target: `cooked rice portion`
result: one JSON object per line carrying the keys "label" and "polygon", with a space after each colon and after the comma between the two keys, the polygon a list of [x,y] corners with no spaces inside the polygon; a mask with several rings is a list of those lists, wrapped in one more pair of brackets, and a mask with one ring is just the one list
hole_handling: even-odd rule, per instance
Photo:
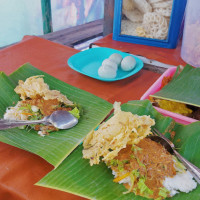
{"label": "cooked rice portion", "polygon": [[19,101],[16,105],[17,106],[7,108],[5,113],[4,115],[4,119],[15,120],[26,120],[28,119],[28,115],[24,115],[23,113],[25,112],[19,108],[23,107],[22,106],[22,102]]}
{"label": "cooked rice portion", "polygon": [[178,173],[173,177],[166,177],[166,178],[163,183],[164,187],[168,190],[170,191],[170,196],[174,196],[176,194],[180,192],[183,192],[188,193],[193,190],[197,187],[197,183],[193,180],[193,178],[192,174],[188,171],[187,171],[183,173]]}
{"label": "cooked rice portion", "polygon": [[[4,115],[4,119],[15,120],[40,120],[46,116],[51,115],[54,111],[61,110],[65,110],[70,112],[78,118],[79,116],[79,111],[77,107],[65,96],[56,90],[50,90],[48,85],[45,83],[42,74],[37,76],[33,76],[28,78],[24,81],[20,80],[19,85],[15,88],[15,92],[20,95],[20,97],[22,100],[17,103],[16,106],[7,108],[6,112]],[[22,128],[28,128],[35,129],[39,135],[43,136],[47,134],[52,131],[56,131],[59,130],[52,125],[37,124],[39,125],[32,125],[21,127]]]}

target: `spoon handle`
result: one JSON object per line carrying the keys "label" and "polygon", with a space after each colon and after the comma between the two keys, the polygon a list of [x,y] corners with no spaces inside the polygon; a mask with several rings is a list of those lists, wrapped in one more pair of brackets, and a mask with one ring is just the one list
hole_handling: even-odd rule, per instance
{"label": "spoon handle", "polygon": [[33,124],[44,123],[46,122],[45,119],[39,120],[29,120],[31,121],[27,120],[7,120],[1,119],[0,122],[0,130],[9,129],[9,128],[13,128],[21,126]]}
{"label": "spoon handle", "polygon": [[200,184],[200,170],[199,168],[195,166],[183,157],[174,149],[174,153],[179,159],[183,164],[191,173],[197,182]]}

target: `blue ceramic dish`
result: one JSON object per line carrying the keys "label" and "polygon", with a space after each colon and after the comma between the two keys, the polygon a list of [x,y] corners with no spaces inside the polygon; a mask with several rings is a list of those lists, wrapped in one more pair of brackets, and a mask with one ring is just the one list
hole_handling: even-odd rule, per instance
{"label": "blue ceramic dish", "polygon": [[[133,75],[142,69],[143,65],[143,63],[140,59],[133,55],[119,51],[114,49],[101,47],[97,47],[99,48],[92,48],[78,53],[72,56],[68,59],[68,65],[74,70],[78,72],[98,80],[110,82],[119,80],[124,79]],[[112,79],[101,78],[98,74],[98,70],[102,63],[104,59],[108,58],[112,53],[119,53],[123,58],[127,56],[131,56],[135,58],[136,62],[136,66],[135,67],[132,71],[126,72],[121,70],[121,68],[118,68],[116,77]]]}

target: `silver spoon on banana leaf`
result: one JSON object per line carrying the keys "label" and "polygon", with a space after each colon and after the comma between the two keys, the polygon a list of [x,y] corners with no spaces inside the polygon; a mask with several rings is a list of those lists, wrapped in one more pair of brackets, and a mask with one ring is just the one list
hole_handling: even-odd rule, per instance
{"label": "silver spoon on banana leaf", "polygon": [[60,129],[67,129],[71,128],[77,124],[78,123],[78,119],[68,112],[63,110],[60,110],[53,112],[51,115],[47,116],[40,120],[14,120],[0,119],[0,130],[1,130],[18,127],[21,126],[35,124],[39,124],[52,125],[57,128]]}
{"label": "silver spoon on banana leaf", "polygon": [[151,139],[159,143],[164,146],[166,150],[170,153],[175,155],[182,163],[191,173],[196,181],[200,184],[200,169],[191,163],[178,153],[175,149],[175,147],[173,143],[167,138],[157,130],[156,129],[152,129],[152,131],[153,135],[147,136]]}

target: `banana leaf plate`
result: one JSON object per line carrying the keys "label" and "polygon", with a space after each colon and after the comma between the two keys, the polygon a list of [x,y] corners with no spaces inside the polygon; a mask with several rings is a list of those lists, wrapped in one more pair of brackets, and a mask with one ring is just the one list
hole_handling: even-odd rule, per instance
{"label": "banana leaf plate", "polygon": [[[126,190],[124,186],[113,182],[113,176],[111,172],[103,162],[98,165],[94,165],[91,167],[88,160],[82,159],[82,146],[78,146],[63,162],[59,167],[48,174],[36,184],[36,185],[55,189],[75,194],[89,199],[104,200],[133,200],[145,200],[146,198],[136,196],[132,193],[127,194],[123,194]],[[170,135],[174,130],[176,134],[172,141],[173,141],[181,154],[186,158],[200,168],[200,147],[200,122],[196,122],[189,125],[182,125],[177,123],[171,118],[165,117],[156,111],[148,100],[144,100],[142,101],[131,101],[127,103],[122,105],[122,110],[131,112],[135,114],[142,115],[149,115],[155,119],[156,123],[155,127],[162,132],[170,139]],[[176,200],[195,200],[200,199],[200,185],[196,189],[189,193],[180,193],[169,199]]]}
{"label": "banana leaf plate", "polygon": [[164,87],[159,91],[154,94],[150,95],[150,96],[161,99],[169,100],[186,104],[194,106],[200,107],[200,68],[194,68],[191,66],[187,64],[178,76],[175,71],[175,74],[172,80]]}
{"label": "banana leaf plate", "polygon": [[25,150],[33,153],[43,158],[55,167],[56,167],[79,145],[87,134],[91,130],[97,126],[107,115],[112,109],[112,105],[106,101],[96,96],[85,91],[72,86],[53,77],[41,71],[29,64],[25,64],[17,70],[8,77],[2,72],[0,72],[0,117],[2,118],[5,112],[7,107],[12,106],[19,101],[19,97],[14,91],[14,89],[18,83],[19,80],[24,80],[30,76],[39,75],[44,75],[44,81],[49,85],[50,89],[59,90],[62,94],[66,95],[69,99],[81,106],[83,113],[80,118],[78,124],[74,127],[70,129],[66,130],[60,130],[56,132],[52,132],[49,136],[42,137],[38,135],[36,131],[32,130],[28,132],[27,130],[22,130],[17,128],[4,130],[0,130],[0,141]]}

